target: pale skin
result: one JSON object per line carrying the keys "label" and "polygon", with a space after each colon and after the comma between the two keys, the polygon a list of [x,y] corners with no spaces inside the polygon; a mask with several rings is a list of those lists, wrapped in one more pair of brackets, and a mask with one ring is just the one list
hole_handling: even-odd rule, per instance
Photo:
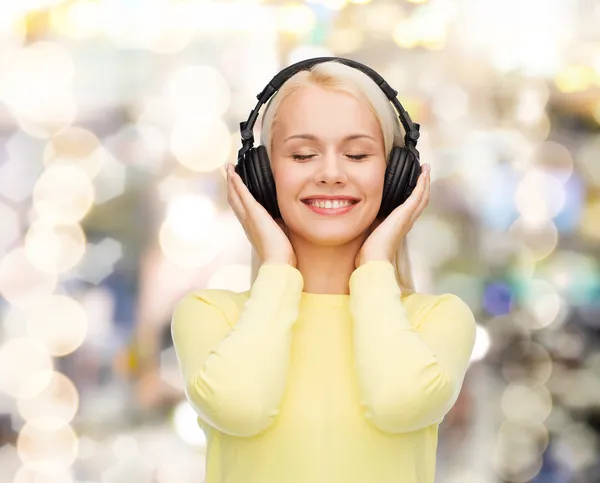
{"label": "pale skin", "polygon": [[[349,277],[355,269],[370,261],[393,261],[395,253],[429,202],[430,182],[430,168],[426,163],[410,197],[384,220],[375,219],[381,203],[386,164],[383,135],[375,117],[367,107],[349,94],[311,86],[299,90],[282,102],[273,128],[270,158],[283,220],[274,220],[254,198],[230,163],[227,167],[228,201],[263,264],[290,264],[302,273],[305,293],[349,294]],[[350,195],[361,200],[349,213],[341,216],[325,216],[312,212],[301,200],[309,195]]]}

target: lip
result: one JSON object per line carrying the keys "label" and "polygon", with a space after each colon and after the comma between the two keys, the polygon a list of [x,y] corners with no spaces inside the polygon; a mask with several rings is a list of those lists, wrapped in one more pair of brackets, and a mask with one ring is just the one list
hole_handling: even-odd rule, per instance
{"label": "lip", "polygon": [[[304,206],[305,206],[312,211],[318,214],[328,216],[338,216],[346,214],[352,210],[356,206],[361,202],[359,201],[347,206],[336,208],[321,208],[307,204],[306,202],[303,202]],[[338,197],[334,199],[343,199]],[[318,199],[323,199],[322,197]]]}
{"label": "lip", "polygon": [[359,198],[351,197],[353,196],[339,195],[313,195],[315,196],[310,196],[302,199],[301,201],[305,202],[306,201],[318,199],[321,200],[348,200],[356,202],[360,201]]}

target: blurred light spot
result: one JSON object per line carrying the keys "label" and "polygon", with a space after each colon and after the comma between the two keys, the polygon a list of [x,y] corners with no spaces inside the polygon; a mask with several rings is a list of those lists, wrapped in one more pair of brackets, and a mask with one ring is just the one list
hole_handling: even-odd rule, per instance
{"label": "blurred light spot", "polygon": [[519,90],[518,104],[516,110],[516,117],[518,121],[528,124],[537,122],[545,116],[545,111],[549,96],[549,90],[545,83],[542,82],[528,83]]}
{"label": "blurred light spot", "polygon": [[66,469],[75,461],[78,453],[78,439],[76,434],[69,424],[53,430],[45,430],[37,427],[30,423],[26,423],[19,434],[16,445],[21,459],[26,463],[31,463],[55,465],[56,467]]}
{"label": "blurred light spot", "polygon": [[126,167],[116,159],[102,147],[104,154],[104,161],[101,169],[97,176],[93,179],[93,183],[95,194],[95,200],[96,204],[101,204],[119,196],[125,191],[126,177]]}
{"label": "blurred light spot", "polygon": [[456,121],[463,117],[467,114],[469,101],[467,93],[462,89],[455,85],[445,85],[442,89],[438,89],[434,96],[432,110],[437,116],[447,122]]}
{"label": "blurred light spot", "polygon": [[111,446],[112,446],[112,451],[114,455],[117,459],[130,459],[138,457],[140,454],[140,450],[138,440],[134,436],[130,435],[117,435]]}
{"label": "blurred light spot", "polygon": [[0,200],[0,225],[2,228],[0,231],[0,260],[9,246],[17,240],[20,234],[20,229],[19,218],[16,212]]}
{"label": "blurred light spot", "polygon": [[84,256],[80,263],[74,269],[75,275],[79,278],[95,285],[100,283],[114,271],[115,264],[122,258],[123,252],[121,243],[111,238],[106,237],[96,244],[88,243]]}
{"label": "blurred light spot", "polygon": [[552,360],[547,350],[540,344],[533,342],[514,344],[508,348],[502,359],[501,373],[507,382],[528,385],[539,385],[546,384],[552,372]]}
{"label": "blurred light spot", "polygon": [[575,158],[589,176],[588,177],[596,186],[600,186],[600,165],[598,152],[600,154],[600,135],[591,135],[581,140],[581,146],[576,155]]}
{"label": "blurred light spot", "polygon": [[[514,206],[513,199],[516,188],[517,181],[515,172],[511,167],[503,164],[497,165],[493,152],[485,142],[470,142],[460,154],[461,177],[467,180],[469,184],[468,188],[473,194],[470,200],[474,211],[480,211],[487,226],[500,230],[506,230],[518,215]],[[471,168],[477,165],[477,169]]]}
{"label": "blurred light spot", "polygon": [[9,158],[8,161],[0,166],[0,194],[12,201],[19,203],[24,201],[30,197],[41,169],[35,159],[21,158]]}
{"label": "blurred light spot", "polygon": [[510,237],[513,242],[525,246],[531,253],[536,261],[544,259],[554,251],[558,243],[558,231],[555,225],[552,221],[548,220],[542,223],[528,223],[524,218],[518,218],[512,225],[509,230]]}
{"label": "blurred light spot", "polygon": [[29,396],[31,391],[39,389],[41,381],[46,377],[46,383],[50,382],[53,362],[49,354],[41,344],[24,338],[16,338],[8,340],[0,346],[0,367],[12,369],[0,373],[0,390],[16,398]]}
{"label": "blurred light spot", "polygon": [[532,317],[528,318],[523,318],[522,322],[526,324],[529,329],[534,330],[538,330],[546,327],[555,322],[564,304],[564,302],[556,290],[553,285],[543,280],[538,279],[529,280],[524,284],[523,289],[519,295],[519,300],[521,304]]}
{"label": "blurred light spot", "polygon": [[100,2],[89,0],[76,0],[68,2],[50,11],[50,18],[52,27],[62,34],[78,40],[88,39],[96,36],[102,33],[105,22],[110,20],[103,15],[105,11]]}
{"label": "blurred light spot", "polygon": [[580,228],[581,235],[585,238],[593,242],[600,242],[600,223],[597,221],[600,220],[600,198],[597,199],[593,200],[583,208],[583,214],[581,219]]}
{"label": "blurred light spot", "polygon": [[159,235],[160,245],[167,258],[177,265],[183,267],[198,267],[206,264],[214,258],[219,250],[218,245],[220,241],[211,236],[216,222],[216,210],[214,204],[209,199],[202,196],[186,194],[172,200],[169,206],[167,217],[160,230]]}
{"label": "blurred light spot", "polygon": [[561,210],[554,218],[554,222],[561,233],[573,233],[578,228],[582,214],[582,212],[586,205],[586,189],[584,182],[579,173],[575,173],[564,183],[565,193],[565,202]]}
{"label": "blurred light spot", "polygon": [[220,268],[212,275],[207,284],[207,288],[216,289],[228,290],[236,292],[243,292],[249,290],[250,286],[251,271],[251,267],[247,265],[231,264]]}
{"label": "blurred light spot", "polygon": [[600,265],[597,260],[593,256],[568,250],[563,250],[556,253],[542,265],[539,270],[540,275],[553,282],[556,287],[568,298],[570,303],[579,306],[584,306],[587,304],[593,304],[597,297],[597,291],[600,287]]}
{"label": "blurred light spot", "polygon": [[64,165],[62,164],[75,165],[82,169],[87,173],[89,178],[92,179],[99,173],[105,160],[104,157],[105,153],[101,148],[100,142],[96,135],[90,131],[80,127],[69,127],[48,140],[44,152],[44,164],[48,166],[56,164]]}
{"label": "blurred light spot", "polygon": [[32,44],[21,50],[13,60],[13,64],[7,75],[5,100],[13,113],[19,126],[30,135],[41,138],[50,136],[63,129],[74,121],[77,110],[72,91],[72,84],[75,70],[73,61],[68,50],[59,44],[46,41],[40,41]]}
{"label": "blurred light spot", "polygon": [[108,344],[112,344],[111,339],[111,335],[113,332],[113,317],[116,309],[115,307],[116,303],[115,296],[108,288],[102,286],[98,286],[90,289],[82,296],[80,301],[86,313],[88,321],[88,328],[87,337],[84,343],[85,347],[90,347],[96,350],[106,350]]}
{"label": "blurred light spot", "polygon": [[508,269],[508,273],[511,279],[515,280],[519,283],[532,277],[536,268],[536,262],[531,251],[526,247],[521,247],[517,253],[514,261]]}
{"label": "blurred light spot", "polygon": [[223,165],[229,157],[232,148],[231,141],[231,135],[223,120],[213,119],[208,122],[178,122],[173,128],[170,140],[171,149],[177,160],[184,166],[194,171],[201,172],[211,171]]}
{"label": "blurred light spot", "polygon": [[430,262],[432,267],[436,267],[448,260],[456,257],[459,251],[459,244],[458,235],[454,226],[448,222],[436,216],[422,216],[411,231],[411,240],[414,244]]}
{"label": "blurred light spot", "polygon": [[548,445],[549,439],[548,431],[543,424],[539,423],[519,421],[505,421],[501,426],[497,436],[497,440],[492,457],[492,463],[494,470],[504,479],[516,483],[527,483],[538,474],[542,466],[541,456]]}
{"label": "blurred light spot", "polygon": [[350,28],[336,28],[329,36],[327,40],[327,47],[338,55],[346,54],[354,52],[363,46],[365,41],[363,33],[359,30]]}
{"label": "blurred light spot", "polygon": [[71,469],[58,467],[50,462],[45,461],[40,463],[36,462],[29,462],[20,467],[14,477],[13,483],[75,483]]}
{"label": "blurred light spot", "polygon": [[562,182],[551,173],[537,169],[532,169],[527,172],[517,187],[515,195],[515,203],[518,211],[525,220],[530,223],[542,223],[555,216],[561,209],[565,202],[565,191]]}
{"label": "blurred light spot", "polygon": [[547,141],[537,145],[532,154],[536,166],[542,167],[545,172],[564,183],[570,178],[573,173],[574,162],[570,151],[563,145],[559,143],[551,141]]}
{"label": "blurred light spot", "polygon": [[36,376],[37,381],[30,381],[30,389],[26,397],[19,398],[17,404],[20,415],[33,426],[39,429],[51,431],[59,429],[72,421],[79,407],[79,394],[73,382],[64,374],[57,372],[52,372],[49,380],[46,374]]}
{"label": "blurred light spot", "polygon": [[597,463],[597,436],[589,425],[583,422],[576,422],[562,428],[560,432],[556,434],[554,443],[552,446],[552,456],[557,462],[565,467],[572,469],[573,472],[578,473],[591,466]]}
{"label": "blurred light spot", "polygon": [[57,279],[56,275],[43,272],[30,261],[24,249],[20,247],[8,253],[5,257],[0,259],[0,293],[9,303],[20,306],[26,306],[32,303],[36,300],[50,295],[55,289],[57,285]]}
{"label": "blurred light spot", "polygon": [[94,190],[92,184],[87,175],[81,168],[73,166],[62,166],[58,165],[49,167],[38,179],[33,192],[33,201],[35,208],[40,215],[52,222],[76,223],[84,217],[92,206],[94,198]]}
{"label": "blurred light spot", "polygon": [[298,45],[289,52],[288,57],[288,65],[304,60],[315,57],[323,57],[334,56],[330,49],[323,46],[315,45]]}
{"label": "blurred light spot", "polygon": [[577,333],[559,332],[554,335],[553,348],[555,354],[558,358],[570,360],[579,360],[581,357],[585,348],[585,342],[581,336]]}
{"label": "blurred light spot", "polygon": [[174,72],[165,87],[165,93],[178,119],[183,120],[198,118],[200,116],[205,119],[221,118],[228,109],[231,95],[228,83],[220,72],[212,66],[206,65],[189,65],[180,68]]}
{"label": "blurred light spot", "polygon": [[[435,291],[439,293],[453,293],[460,297],[474,312],[478,312],[482,307],[483,291],[481,279],[464,273],[447,271],[436,277],[435,284]],[[417,255],[413,249],[413,256]],[[429,265],[426,270],[430,270]],[[423,260],[427,260],[426,256]]]}
{"label": "blurred light spot", "polygon": [[509,384],[505,389],[501,398],[501,407],[505,417],[510,420],[528,422],[543,423],[550,414],[552,409],[552,398],[548,389],[544,386],[533,386],[533,387],[517,384]]}
{"label": "blurred light spot", "polygon": [[470,363],[481,360],[485,358],[489,350],[490,346],[490,337],[488,332],[486,328],[478,324],[477,323],[476,332],[476,338],[474,348],[472,354],[470,358]]}
{"label": "blurred light spot", "polygon": [[29,308],[26,322],[28,335],[31,339],[36,340],[43,344],[52,356],[61,357],[71,353],[79,348],[86,337],[87,325],[87,319],[85,311],[79,303],[73,299],[64,295],[55,294],[39,301]]}
{"label": "blurred light spot", "polygon": [[185,442],[195,446],[205,447],[206,443],[206,438],[204,433],[199,426],[197,420],[198,416],[187,400],[185,400],[176,405],[173,415],[173,421],[176,433]]}
{"label": "blurred light spot", "polygon": [[560,91],[567,93],[581,92],[586,90],[592,86],[594,77],[593,69],[587,65],[569,65],[564,67],[556,76],[554,80],[557,87]]}
{"label": "blurred light spot", "polygon": [[315,26],[317,21],[313,10],[308,6],[300,4],[286,4],[288,5],[283,5],[278,8],[276,14],[278,29],[283,32],[294,34],[308,34]]}
{"label": "blurred light spot", "polygon": [[172,228],[174,234],[182,238],[192,240],[205,237],[212,229],[217,220],[216,215],[216,208],[213,202],[205,196],[192,194],[183,194],[172,199],[168,206],[167,215],[167,221]]}
{"label": "blurred light spot", "polygon": [[115,135],[105,138],[105,144],[106,148],[117,156],[125,164],[147,172],[157,174],[162,167],[165,159],[165,153],[167,149],[167,140],[162,130],[157,125],[142,122],[137,124],[125,124]]}
{"label": "blurred light spot", "polygon": [[512,306],[513,296],[511,289],[507,284],[500,282],[496,282],[488,285],[485,289],[483,306],[488,313],[494,316],[502,315],[510,312]]}
{"label": "blurred light spot", "polygon": [[129,34],[138,45],[155,53],[164,54],[176,53],[188,46],[194,35],[194,26],[191,22],[190,15],[200,14],[189,9],[195,5],[188,2],[177,4],[160,1],[153,1],[144,3],[144,16],[136,19],[135,26]]}
{"label": "blurred light spot", "polygon": [[409,19],[401,19],[394,28],[392,37],[395,43],[401,48],[410,49],[416,47],[419,43],[419,35],[415,23]]}
{"label": "blurred light spot", "polygon": [[344,8],[348,2],[348,0],[304,0],[308,3],[316,4],[317,5],[321,5],[329,9],[334,11],[338,11]]}
{"label": "blurred light spot", "polygon": [[176,196],[189,191],[193,181],[193,178],[185,173],[173,172],[158,182],[158,190],[161,201],[166,202],[176,197]]}
{"label": "blurred light spot", "polygon": [[77,264],[84,255],[86,243],[85,235],[80,225],[76,224],[53,224],[41,219],[32,224],[25,237],[25,249],[28,257],[36,267],[47,273],[56,274],[66,272]]}
{"label": "blurred light spot", "polygon": [[98,442],[89,436],[85,435],[82,435],[79,440],[78,451],[78,458],[84,460],[90,459],[94,457],[98,450],[99,446]]}

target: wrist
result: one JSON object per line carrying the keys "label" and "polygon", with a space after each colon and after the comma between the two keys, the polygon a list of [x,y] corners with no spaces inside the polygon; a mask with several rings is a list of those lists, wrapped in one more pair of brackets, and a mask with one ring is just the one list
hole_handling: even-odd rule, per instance
{"label": "wrist", "polygon": [[366,254],[365,255],[361,255],[358,259],[356,268],[369,262],[374,261],[381,261],[386,262],[393,263],[391,259],[385,255],[381,254]]}

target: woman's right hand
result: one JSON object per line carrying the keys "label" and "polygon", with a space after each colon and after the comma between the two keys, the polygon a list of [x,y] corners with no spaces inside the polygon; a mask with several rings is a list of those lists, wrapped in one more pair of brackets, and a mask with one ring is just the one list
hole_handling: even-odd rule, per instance
{"label": "woman's right hand", "polygon": [[234,164],[228,163],[226,167],[228,187],[228,201],[245,232],[248,239],[256,251],[263,264],[285,263],[297,267],[297,260],[293,248],[285,232],[287,228],[283,222],[275,221],[265,208],[255,199],[234,169]]}

